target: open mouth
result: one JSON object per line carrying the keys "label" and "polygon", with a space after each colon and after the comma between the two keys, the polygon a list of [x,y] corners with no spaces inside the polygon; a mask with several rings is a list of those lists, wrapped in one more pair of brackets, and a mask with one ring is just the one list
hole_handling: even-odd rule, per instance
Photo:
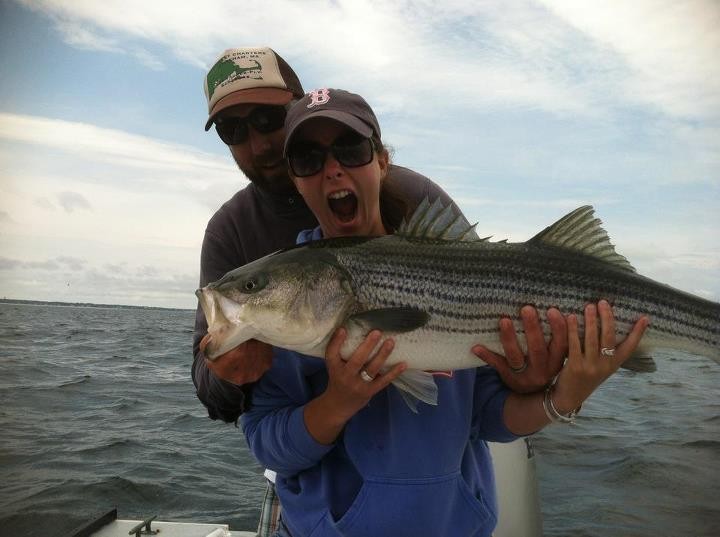
{"label": "open mouth", "polygon": [[328,196],[328,204],[331,210],[340,221],[344,223],[351,222],[356,216],[358,205],[358,200],[354,193],[348,190],[335,191]]}

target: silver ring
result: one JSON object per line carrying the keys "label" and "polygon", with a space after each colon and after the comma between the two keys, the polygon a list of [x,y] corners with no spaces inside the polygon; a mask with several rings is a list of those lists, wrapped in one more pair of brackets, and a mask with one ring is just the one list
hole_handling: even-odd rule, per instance
{"label": "silver ring", "polygon": [[369,383],[373,381],[374,379],[374,377],[370,376],[364,369],[360,371],[360,376],[362,380]]}
{"label": "silver ring", "polygon": [[511,371],[516,374],[522,373],[523,372],[527,369],[528,365],[527,361],[525,361],[521,367],[515,368],[511,366],[510,367]]}
{"label": "silver ring", "polygon": [[613,357],[615,354],[615,348],[613,347],[605,347],[601,348],[600,353],[602,356],[609,357]]}

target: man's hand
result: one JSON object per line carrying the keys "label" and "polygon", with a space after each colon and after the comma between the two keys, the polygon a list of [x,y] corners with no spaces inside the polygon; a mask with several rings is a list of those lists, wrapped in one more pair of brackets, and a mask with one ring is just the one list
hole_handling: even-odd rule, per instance
{"label": "man's hand", "polygon": [[500,339],[505,353],[504,357],[493,352],[481,345],[474,346],[472,352],[495,369],[505,384],[516,393],[531,393],[545,388],[560,370],[568,350],[567,321],[560,311],[554,308],[548,309],[547,318],[551,331],[550,341],[546,343],[537,311],[533,306],[526,306],[521,309],[521,316],[528,346],[527,358],[522,352],[511,320],[505,317],[499,321]]}
{"label": "man's hand", "polygon": [[[205,359],[208,367],[216,377],[235,384],[240,385],[255,382],[272,366],[272,345],[252,339],[241,344],[213,360]],[[211,338],[210,334],[206,334],[200,342],[200,349],[203,354]]]}

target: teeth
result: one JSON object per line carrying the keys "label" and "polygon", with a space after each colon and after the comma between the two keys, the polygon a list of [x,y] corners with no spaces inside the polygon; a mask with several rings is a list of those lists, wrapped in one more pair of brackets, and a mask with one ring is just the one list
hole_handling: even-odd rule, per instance
{"label": "teeth", "polygon": [[327,196],[331,199],[341,199],[348,196],[352,194],[352,192],[348,190],[342,190],[340,191],[334,192],[328,195],[330,196]]}

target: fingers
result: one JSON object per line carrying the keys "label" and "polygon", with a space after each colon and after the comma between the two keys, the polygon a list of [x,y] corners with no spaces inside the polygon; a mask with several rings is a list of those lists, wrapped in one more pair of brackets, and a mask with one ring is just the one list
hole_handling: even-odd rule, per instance
{"label": "fingers", "polygon": [[383,343],[378,351],[368,363],[364,367],[364,369],[369,376],[374,378],[379,374],[386,360],[392,352],[394,348],[394,340],[390,339],[386,339]]}
{"label": "fingers", "polygon": [[359,374],[360,370],[364,368],[365,364],[367,363],[372,352],[376,347],[380,340],[382,335],[379,330],[372,330],[359,345],[348,360],[346,365],[348,372],[355,374]]}
{"label": "fingers", "polygon": [[[539,360],[546,361],[548,352],[542,327],[539,316],[536,309],[531,306],[524,306],[521,310],[521,316],[525,333],[528,351],[528,360],[533,362]],[[521,367],[525,361],[525,357],[522,355],[522,360],[519,365],[514,367]]]}
{"label": "fingers", "polygon": [[617,365],[619,367],[624,361],[628,359],[637,348],[643,335],[649,324],[649,318],[646,316],[642,316],[635,324],[628,335],[617,347],[617,351],[616,353],[619,361]]}
{"label": "fingers", "polygon": [[558,373],[568,352],[568,337],[567,322],[565,318],[559,310],[555,308],[550,308],[547,312],[546,316],[551,332],[551,338],[548,347],[548,369],[553,376]]}
{"label": "fingers", "polygon": [[362,372],[372,379],[382,376],[385,383],[385,377],[391,376],[387,383],[391,382],[406,368],[405,364],[398,364],[389,372],[381,373],[387,359],[393,351],[395,343],[393,339],[387,339],[377,348],[382,336],[381,331],[375,330],[370,332],[355,350],[347,361],[343,363],[340,351],[347,338],[347,331],[343,328],[339,328],[335,333],[328,344],[326,351],[326,358],[328,362],[328,369],[342,367],[342,374],[352,382],[357,379],[369,384],[374,383],[363,378]]}
{"label": "fingers", "polygon": [[375,377],[373,384],[375,388],[375,394],[389,385],[408,368],[404,361],[393,366],[389,371],[382,373],[378,373]]}
{"label": "fingers", "polygon": [[584,311],[585,348],[585,357],[597,356],[598,352],[599,339],[597,321],[597,307],[593,304],[587,304]]}
{"label": "fingers", "polygon": [[[520,369],[525,363],[525,356],[520,347],[513,323],[509,318],[502,318],[499,322],[500,340],[505,354],[505,358],[509,368]],[[533,312],[535,308],[529,307]]]}
{"label": "fingers", "polygon": [[502,356],[496,354],[485,347],[481,345],[474,345],[471,350],[476,356],[494,368],[497,369],[505,368],[509,370],[509,369],[505,360]]}
{"label": "fingers", "polygon": [[326,348],[326,359],[328,363],[328,366],[341,360],[341,356],[340,351],[347,337],[347,332],[343,327],[339,327],[332,336]]}
{"label": "fingers", "polygon": [[199,350],[204,354],[205,354],[205,350],[207,346],[211,340],[211,337],[209,333],[206,333],[204,337],[201,340],[199,344]]}
{"label": "fingers", "polygon": [[567,316],[568,344],[568,356],[569,360],[576,360],[582,356],[582,352],[578,327],[578,319],[576,315],[572,314]]}
{"label": "fingers", "polygon": [[600,318],[600,327],[601,331],[600,342],[602,348],[613,349],[615,348],[615,321],[611,306],[606,300],[601,300],[597,307]]}

